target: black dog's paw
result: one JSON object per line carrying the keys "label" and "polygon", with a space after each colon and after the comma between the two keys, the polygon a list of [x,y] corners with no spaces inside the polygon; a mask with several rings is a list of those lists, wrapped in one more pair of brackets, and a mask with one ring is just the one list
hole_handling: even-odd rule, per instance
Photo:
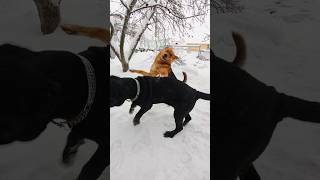
{"label": "black dog's paw", "polygon": [[190,115],[188,114],[185,118],[184,123],[183,121],[183,126],[187,125],[191,120],[192,119]]}
{"label": "black dog's paw", "polygon": [[65,148],[63,152],[62,159],[62,163],[67,166],[71,166],[73,163],[76,155],[78,151],[78,149],[81,145],[85,143],[85,142],[86,141],[83,140],[79,141],[76,145],[68,147]]}
{"label": "black dog's paw", "polygon": [[183,126],[187,125],[188,124],[190,120],[186,120],[183,122]]}
{"label": "black dog's paw", "polygon": [[167,131],[164,133],[164,137],[169,138],[173,138],[174,137],[176,133],[173,131]]}
{"label": "black dog's paw", "polygon": [[130,114],[132,114],[134,110],[134,108],[130,108],[129,113]]}
{"label": "black dog's paw", "polygon": [[70,166],[73,165],[75,157],[77,152],[75,151],[71,152],[70,150],[69,152],[63,153],[62,163],[66,166]]}
{"label": "black dog's paw", "polygon": [[138,119],[134,119],[133,121],[133,125],[136,126],[136,125],[140,124],[140,120]]}

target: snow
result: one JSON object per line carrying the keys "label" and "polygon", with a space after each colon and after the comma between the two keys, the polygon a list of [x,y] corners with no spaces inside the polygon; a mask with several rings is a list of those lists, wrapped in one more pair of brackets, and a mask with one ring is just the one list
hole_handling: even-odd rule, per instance
{"label": "snow", "polygon": [[[231,61],[235,54],[235,48],[231,36],[231,31],[236,31],[242,33],[247,43],[248,58],[244,68],[254,76],[266,83],[274,86],[280,91],[309,100],[320,101],[320,91],[319,76],[320,58],[318,42],[320,41],[319,33],[320,29],[319,9],[320,5],[320,1],[308,0],[301,1],[297,0],[270,1],[256,0],[254,4],[250,0],[239,1],[246,7],[242,13],[234,14],[213,14],[213,45],[211,45],[216,55],[222,57]],[[320,145],[319,141],[320,135],[320,125],[302,122],[287,118],[279,124],[267,149],[255,163],[257,170],[261,175],[263,179],[300,180],[316,180],[320,179]]]}
{"label": "snow", "polygon": [[[95,144],[89,141],[81,147],[76,158],[75,164],[71,167],[65,167],[60,163],[63,149],[68,131],[49,124],[46,130],[36,140],[26,143],[17,142],[9,145],[0,146],[0,179],[17,180],[23,180],[27,179],[38,180],[71,180],[76,178],[82,167],[92,155],[96,148]],[[18,0],[0,1],[0,12],[1,10],[0,23],[1,30],[0,39],[0,44],[8,42],[36,50],[69,50],[73,52],[79,52],[88,48],[89,45],[103,46],[103,43],[92,39],[67,35],[59,29],[54,34],[43,36],[40,31],[40,26],[37,12],[33,1]],[[62,22],[102,27],[105,27],[105,0],[63,0],[61,6]],[[107,178],[107,169],[99,179],[103,180]]]}
{"label": "snow", "polygon": [[[137,126],[133,126],[132,120],[139,108],[137,107],[132,115],[128,113],[131,103],[126,101],[121,107],[115,107],[110,109],[110,145],[111,149],[110,156],[110,175],[112,180],[134,179],[139,180],[191,180],[195,179],[210,180],[210,102],[202,100],[198,100],[191,114],[192,119],[188,125],[172,139],[163,137],[163,133],[168,130],[173,130],[175,126],[173,115],[173,108],[165,104],[155,104],[141,119],[141,123]],[[182,71],[186,71],[188,78],[187,84],[194,88],[203,92],[210,93],[210,70],[209,61],[201,61],[196,58],[197,53],[185,53],[180,55],[184,61],[184,65],[172,64],[173,70],[178,79],[183,80]],[[130,63],[130,68],[135,69],[149,70],[158,52],[143,52],[134,54]],[[115,59],[110,60],[110,74],[122,77],[137,77],[137,75],[129,72],[123,73],[119,62],[116,57]]]}

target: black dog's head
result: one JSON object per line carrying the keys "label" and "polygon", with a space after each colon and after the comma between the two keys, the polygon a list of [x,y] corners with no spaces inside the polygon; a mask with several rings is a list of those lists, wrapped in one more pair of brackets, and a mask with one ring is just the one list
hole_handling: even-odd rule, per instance
{"label": "black dog's head", "polygon": [[28,141],[33,139],[40,135],[40,134],[51,120],[50,116],[53,113],[56,96],[57,85],[47,80],[42,76],[25,69],[24,67],[17,64],[3,64],[3,60],[0,64],[0,81],[1,85],[0,92],[0,144],[7,144],[16,141]]}
{"label": "black dog's head", "polygon": [[109,105],[110,107],[119,106],[123,104],[126,99],[128,99],[128,93],[126,90],[128,86],[129,85],[125,83],[127,82],[122,78],[121,78],[114,76],[110,76],[110,105]]}

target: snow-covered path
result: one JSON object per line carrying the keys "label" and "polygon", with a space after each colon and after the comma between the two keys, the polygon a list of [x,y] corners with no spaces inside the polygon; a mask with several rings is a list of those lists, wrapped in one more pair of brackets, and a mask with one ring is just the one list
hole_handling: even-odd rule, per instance
{"label": "snow-covered path", "polygon": [[[231,31],[237,31],[244,35],[248,48],[248,55],[247,62],[244,68],[249,72],[259,79],[271,85],[274,85],[277,89],[286,93],[310,100],[316,101],[320,101],[320,81],[319,77],[320,59],[319,46],[320,38],[319,34],[320,30],[320,11],[319,13],[320,2],[312,0],[286,0],[280,1],[276,0],[268,1],[259,0],[255,1],[244,0],[240,2],[245,5],[245,9],[241,14],[217,15],[213,15],[213,27],[214,43],[213,48],[216,54],[226,59],[232,60],[235,52],[234,44],[231,37]],[[320,179],[320,125],[301,122],[291,119],[286,119],[278,125],[270,144],[264,153],[256,162],[257,170],[261,173],[262,179],[293,180],[316,180]]]}
{"label": "snow-covered path", "polygon": [[[137,107],[133,115],[128,114],[130,103],[126,101],[121,107],[110,108],[110,121],[111,137],[110,141],[111,151],[111,165],[110,172],[112,180],[121,180],[125,179],[144,180],[210,180],[210,102],[199,99],[191,113],[192,119],[190,123],[178,134],[172,139],[162,137],[165,131],[174,129],[173,108],[165,104],[154,105],[141,119],[141,123],[137,126],[133,126],[132,119],[139,108]],[[178,79],[182,79],[182,71],[186,72],[188,76],[187,84],[196,89],[205,92],[210,92],[210,72],[209,61],[200,61],[196,59],[196,54],[185,54],[181,57],[185,60],[186,64],[181,66],[175,64],[171,65]],[[132,69],[141,69],[149,71],[151,65],[156,54],[153,52],[136,53],[130,63]],[[118,60],[111,60],[111,74],[123,77],[135,77],[138,75],[131,73],[122,73],[121,66]]]}

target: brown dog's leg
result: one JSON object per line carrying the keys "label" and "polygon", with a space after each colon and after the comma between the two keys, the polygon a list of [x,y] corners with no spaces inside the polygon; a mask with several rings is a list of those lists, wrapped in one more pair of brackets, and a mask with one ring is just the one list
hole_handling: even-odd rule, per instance
{"label": "brown dog's leg", "polygon": [[151,76],[153,75],[145,71],[141,70],[128,70],[131,72],[141,74],[144,76]]}
{"label": "brown dog's leg", "polygon": [[78,25],[68,24],[63,24],[65,25],[61,25],[62,30],[68,34],[73,35],[80,35],[92,38],[97,39],[103,42],[108,43],[106,42],[110,39],[110,35],[107,29],[96,27],[87,27]]}

